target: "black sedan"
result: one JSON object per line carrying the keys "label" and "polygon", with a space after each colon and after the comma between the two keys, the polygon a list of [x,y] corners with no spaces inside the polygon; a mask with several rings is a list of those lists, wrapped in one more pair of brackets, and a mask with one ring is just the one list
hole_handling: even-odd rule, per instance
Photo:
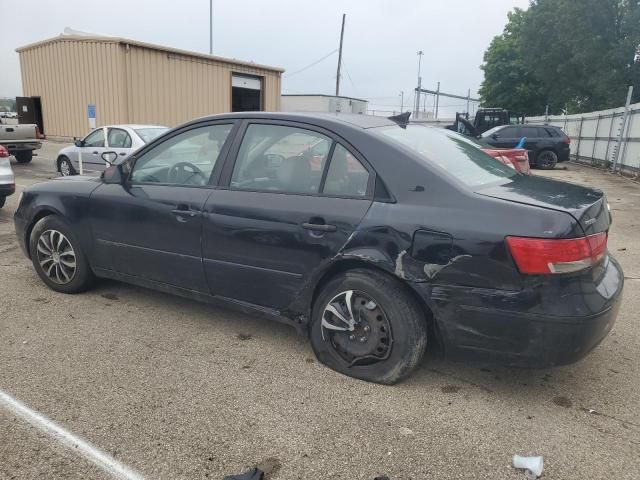
{"label": "black sedan", "polygon": [[57,292],[76,293],[88,289],[96,278],[110,278],[239,309],[287,323],[309,336],[318,360],[341,373],[374,382],[393,383],[408,375],[420,362],[427,347],[438,346],[451,358],[482,358],[511,365],[540,367],[569,363],[582,358],[606,336],[615,321],[623,286],[623,271],[606,249],[611,214],[602,191],[518,173],[484,153],[458,133],[404,123],[400,120],[366,116],[245,113],[204,117],[176,128],[140,149],[123,163],[108,168],[100,178],[72,177],[36,184],[25,190],[14,218],[19,241],[43,281]]}

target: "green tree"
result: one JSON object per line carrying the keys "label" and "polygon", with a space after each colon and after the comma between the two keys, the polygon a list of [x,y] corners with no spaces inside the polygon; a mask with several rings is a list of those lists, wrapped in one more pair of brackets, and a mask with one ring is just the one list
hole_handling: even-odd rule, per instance
{"label": "green tree", "polygon": [[509,14],[509,21],[504,30],[503,34],[494,38],[484,56],[484,63],[481,68],[484,72],[484,80],[479,91],[483,106],[501,107],[531,115],[539,114],[541,106],[545,104],[544,93],[542,86],[526,67],[520,47],[521,30],[528,12],[517,8]]}
{"label": "green tree", "polygon": [[[493,76],[486,74],[497,66],[490,52],[499,39],[507,39],[511,31],[511,48],[516,56],[511,65],[517,67],[520,73],[519,82],[530,84],[540,96],[531,99],[530,109],[525,110],[527,114],[542,113],[548,103],[551,113],[558,113],[568,104],[571,112],[583,112],[620,106],[625,101],[627,84],[640,85],[640,64],[633,61],[640,42],[640,8],[636,0],[532,0],[530,7],[526,12],[515,11],[509,18],[509,22],[502,36],[496,38],[485,54],[485,78],[481,92],[491,92],[497,88]],[[522,90],[513,89],[500,94],[508,100],[497,97],[506,105],[515,103]],[[497,96],[486,94],[486,101],[495,102]],[[636,88],[634,100],[640,99],[640,88]]]}

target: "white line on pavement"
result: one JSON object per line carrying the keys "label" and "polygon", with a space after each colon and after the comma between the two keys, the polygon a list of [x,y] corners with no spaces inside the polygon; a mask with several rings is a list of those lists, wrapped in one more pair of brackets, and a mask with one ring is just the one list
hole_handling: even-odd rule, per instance
{"label": "white line on pavement", "polygon": [[66,430],[37,412],[31,409],[10,395],[0,390],[0,405],[21,417],[37,428],[50,436],[70,449],[96,465],[103,470],[116,478],[124,480],[142,480],[144,477],[86,441]]}

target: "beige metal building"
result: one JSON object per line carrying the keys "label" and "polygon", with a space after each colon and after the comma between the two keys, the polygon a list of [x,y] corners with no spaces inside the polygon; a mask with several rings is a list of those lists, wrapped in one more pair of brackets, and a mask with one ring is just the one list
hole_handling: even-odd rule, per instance
{"label": "beige metal building", "polygon": [[95,111],[95,125],[137,123],[175,126],[191,119],[206,115],[233,111],[254,110],[278,111],[280,107],[281,75],[284,69],[155,45],[121,38],[65,34],[19,48],[23,93],[35,110],[40,109],[41,126],[48,137],[81,137],[89,131],[88,111]]}

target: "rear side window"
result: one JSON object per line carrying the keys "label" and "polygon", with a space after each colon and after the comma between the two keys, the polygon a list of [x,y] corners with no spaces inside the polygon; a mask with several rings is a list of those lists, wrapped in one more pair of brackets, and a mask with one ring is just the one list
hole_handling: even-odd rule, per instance
{"label": "rear side window", "polygon": [[499,137],[508,138],[514,138],[520,136],[518,127],[507,127],[503,129],[498,131],[497,133]]}
{"label": "rear side window", "polygon": [[[542,130],[536,127],[522,127],[521,130],[521,136],[529,138],[536,138],[544,136],[539,132],[539,130]],[[544,137],[545,136],[547,136],[545,132]]]}
{"label": "rear side window", "polygon": [[345,148],[341,145],[337,144],[331,159],[323,190],[324,194],[353,197],[362,197],[366,196],[369,174],[365,167]]}
{"label": "rear side window", "polygon": [[294,127],[265,124],[250,124],[246,131],[234,167],[230,187],[234,189],[247,190],[261,190],[290,193],[314,194],[319,192],[322,175],[332,141],[326,136],[314,131]]}
{"label": "rear side window", "polygon": [[116,128],[110,128],[108,131],[108,141],[109,147],[120,148],[130,148],[132,144],[131,138],[128,133],[124,130]]}
{"label": "rear side window", "polygon": [[506,180],[520,174],[482,151],[477,144],[458,134],[445,129],[440,129],[415,125],[410,125],[404,128],[398,126],[382,127],[369,130],[376,134],[381,135],[414,152],[426,163],[435,165],[443,170],[443,172],[455,178],[467,186],[474,187]]}

